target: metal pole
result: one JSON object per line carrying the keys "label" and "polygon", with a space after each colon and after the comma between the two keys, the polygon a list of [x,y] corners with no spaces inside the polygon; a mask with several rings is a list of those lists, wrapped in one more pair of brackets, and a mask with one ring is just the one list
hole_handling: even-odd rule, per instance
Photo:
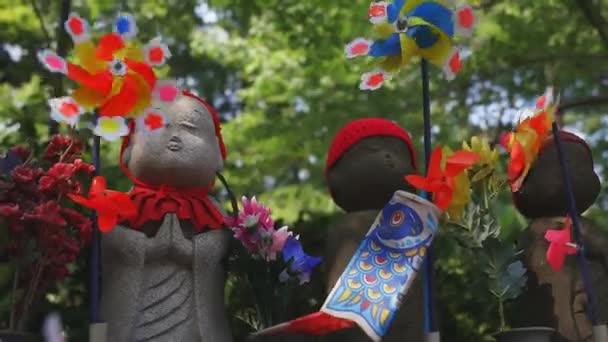
{"label": "metal pole", "polygon": [[[100,275],[101,271],[100,254],[100,250],[101,234],[98,228],[97,219],[97,213],[93,212],[92,216],[93,222],[93,229],[89,265],[89,293],[90,297],[89,316],[90,323],[89,328],[89,342],[107,342],[107,323],[102,322],[99,316],[100,286]],[[93,136],[93,147],[92,151],[93,157],[93,164],[95,168],[94,176],[99,176],[101,173],[100,148],[100,136]],[[95,111],[95,121],[97,121],[99,116]]]}
{"label": "metal pole", "polygon": [[[94,210],[92,217],[94,227],[92,237],[90,259],[90,274],[89,285],[90,297],[89,318],[91,323],[99,323],[99,300],[100,262],[99,258],[100,254],[100,234],[97,223],[97,214]],[[93,164],[95,168],[94,176],[98,176],[101,174],[100,169],[101,165],[100,158],[100,136],[93,136],[93,148],[92,148]],[[95,112],[95,122],[98,118],[98,114]]]}
{"label": "metal pole", "polygon": [[588,269],[587,261],[585,257],[584,247],[581,234],[579,213],[577,209],[570,176],[568,172],[567,166],[561,140],[559,136],[560,128],[555,120],[552,125],[552,131],[562,174],[568,202],[569,213],[573,224],[573,234],[574,240],[579,247],[577,254],[579,264],[583,280],[584,287],[589,301],[588,310],[588,314],[594,328],[594,335],[596,342],[607,342],[606,327],[601,328],[597,316],[597,299],[593,291]]}
{"label": "metal pole", "polygon": [[[433,278],[433,261],[432,244],[428,249],[423,271],[424,287],[425,324],[426,342],[440,342],[440,337],[435,320],[434,309]],[[421,62],[422,84],[423,110],[424,136],[425,170],[425,175],[428,171],[430,157],[432,148],[431,135],[431,120],[430,99],[429,80],[428,61],[423,58]],[[425,192],[423,197],[430,199],[430,193]]]}

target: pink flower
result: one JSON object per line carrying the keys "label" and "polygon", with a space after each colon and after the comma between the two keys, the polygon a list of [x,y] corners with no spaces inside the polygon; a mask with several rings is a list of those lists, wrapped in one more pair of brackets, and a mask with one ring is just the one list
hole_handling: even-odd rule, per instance
{"label": "pink flower", "polygon": [[234,233],[234,237],[239,240],[246,249],[256,258],[261,258],[267,261],[271,261],[276,260],[277,253],[282,251],[287,238],[293,234],[288,231],[288,227],[283,227],[278,230],[274,230],[274,222],[271,217],[270,213],[270,209],[265,207],[262,203],[258,203],[255,197],[249,199],[243,196],[242,201],[243,210],[239,213],[237,218],[231,217],[226,217],[226,222]]}
{"label": "pink flower", "polygon": [[276,254],[281,252],[283,250],[285,243],[289,237],[293,235],[293,233],[288,231],[288,226],[284,226],[274,232],[273,231],[272,240],[272,244],[269,248],[269,260],[276,260]]}
{"label": "pink flower", "polygon": [[257,220],[259,225],[263,228],[268,229],[273,229],[274,223],[270,216],[270,209],[264,207],[264,204],[258,203],[254,195],[250,200],[245,197],[242,198],[244,219],[250,216],[257,216]]}

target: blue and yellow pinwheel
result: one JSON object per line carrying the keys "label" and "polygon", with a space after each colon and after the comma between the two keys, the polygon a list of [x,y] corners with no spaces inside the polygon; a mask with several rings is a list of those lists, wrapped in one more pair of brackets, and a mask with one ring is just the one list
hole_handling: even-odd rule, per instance
{"label": "blue and yellow pinwheel", "polygon": [[447,79],[452,79],[461,68],[461,62],[459,50],[454,44],[454,39],[456,35],[470,36],[474,27],[475,19],[471,6],[454,7],[449,0],[396,0],[390,3],[384,1],[371,3],[369,10],[369,18],[374,25],[374,29],[377,39],[373,40],[358,37],[346,46],[345,51],[348,58],[360,56],[366,56],[383,58],[380,67],[370,72],[364,73],[361,78],[360,89],[365,90],[379,89],[390,73],[396,72],[402,67],[410,63],[415,56],[421,57],[442,68]]}

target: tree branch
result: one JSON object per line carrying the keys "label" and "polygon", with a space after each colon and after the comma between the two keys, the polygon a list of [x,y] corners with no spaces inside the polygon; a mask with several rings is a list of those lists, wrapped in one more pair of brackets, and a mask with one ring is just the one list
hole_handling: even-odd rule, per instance
{"label": "tree branch", "polygon": [[561,101],[559,107],[559,111],[562,112],[573,109],[578,107],[598,105],[604,104],[608,104],[608,95],[601,96],[593,96],[578,98],[570,100]]}
{"label": "tree branch", "polygon": [[552,55],[548,54],[541,56],[529,56],[525,58],[519,58],[519,56],[513,56],[512,60],[514,66],[518,66],[531,64],[544,63],[556,61],[561,60],[585,60],[590,62],[593,61],[604,61],[608,60],[608,54],[568,54]]}
{"label": "tree branch", "polygon": [[[62,0],[61,5],[60,14],[55,36],[57,40],[57,54],[62,57],[66,58],[69,42],[69,38],[64,29],[64,24],[68,19],[71,8],[71,0]],[[53,97],[59,97],[64,95],[63,75],[59,74],[54,74],[52,78],[52,90]],[[50,119],[48,123],[49,135],[50,136],[58,133],[58,123],[55,121]]]}
{"label": "tree branch", "polygon": [[590,23],[597,31],[604,43],[604,45],[608,46],[608,21],[603,17],[601,13],[601,9],[595,7],[592,0],[576,0],[577,4],[584,13],[587,19]]}
{"label": "tree branch", "polygon": [[46,27],[43,16],[37,4],[36,0],[31,0],[31,4],[33,8],[35,14],[38,20],[40,28],[42,32],[46,42],[46,48],[50,47],[51,43],[51,38],[48,30]]}

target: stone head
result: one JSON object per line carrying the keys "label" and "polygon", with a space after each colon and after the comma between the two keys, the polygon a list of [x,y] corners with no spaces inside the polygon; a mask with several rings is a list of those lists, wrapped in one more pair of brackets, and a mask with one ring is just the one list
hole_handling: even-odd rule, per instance
{"label": "stone head", "polygon": [[135,123],[135,128],[125,143],[122,159],[124,165],[133,176],[144,183],[157,186],[168,185],[177,188],[199,188],[209,186],[214,182],[217,172],[222,169],[226,153],[220,131],[220,125],[216,114],[212,107],[201,99],[190,93],[185,92],[172,103],[162,108],[166,116],[166,121],[160,129],[149,131],[144,130],[141,123]]}
{"label": "stone head", "polygon": [[416,166],[415,153],[408,133],[392,121],[378,118],[368,118],[350,122],[337,133],[330,147],[326,164],[326,178],[331,195],[335,203],[347,212],[376,209],[382,209],[397,190],[416,191],[413,187],[405,181],[404,175],[416,173]]}
{"label": "stone head", "polygon": [[[519,212],[527,218],[554,217],[568,215],[568,200],[556,147],[552,135],[547,138],[541,149],[538,158],[532,166],[520,189],[513,194],[514,203]],[[600,180],[594,169],[592,155],[589,147],[583,139],[569,132],[561,131],[560,135],[568,171],[573,189],[575,199],[579,213],[584,212],[594,203],[600,191]]]}

